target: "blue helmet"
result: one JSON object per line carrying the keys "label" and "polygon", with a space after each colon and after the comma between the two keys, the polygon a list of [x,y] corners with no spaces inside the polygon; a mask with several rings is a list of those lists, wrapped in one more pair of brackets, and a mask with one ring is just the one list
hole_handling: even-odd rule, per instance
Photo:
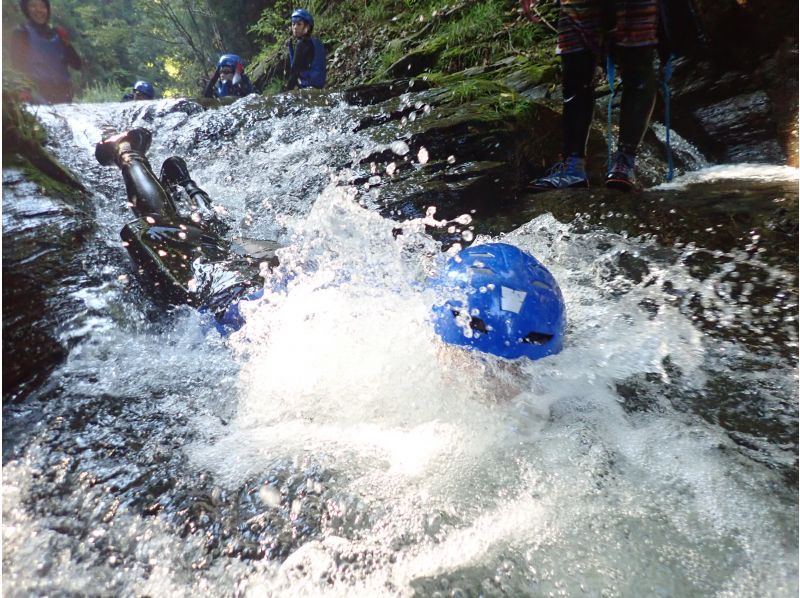
{"label": "blue helmet", "polygon": [[235,69],[238,64],[243,64],[242,60],[238,55],[232,54],[223,54],[220,58],[217,64],[217,68],[221,68],[224,66],[229,66]]}
{"label": "blue helmet", "polygon": [[558,353],[562,347],[566,322],[564,302],[558,284],[548,270],[532,256],[513,246],[502,243],[490,243],[466,248],[447,261],[444,274],[436,279],[435,283],[451,295],[461,295],[433,308],[435,332],[446,342],[510,359],[515,359],[523,356],[535,359]]}
{"label": "blue helmet", "polygon": [[138,80],[133,86],[133,91],[138,92],[145,96],[149,99],[154,99],[155,95],[155,91],[152,85],[148,82],[143,80]]}
{"label": "blue helmet", "polygon": [[298,19],[298,18],[304,20],[312,30],[314,26],[314,19],[310,12],[304,9],[295,9],[291,15],[291,20]]}

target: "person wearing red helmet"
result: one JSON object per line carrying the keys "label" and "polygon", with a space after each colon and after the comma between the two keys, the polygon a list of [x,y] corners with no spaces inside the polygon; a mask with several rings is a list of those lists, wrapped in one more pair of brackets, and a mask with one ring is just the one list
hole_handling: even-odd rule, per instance
{"label": "person wearing red helmet", "polygon": [[31,99],[34,103],[58,103],[71,102],[73,97],[73,89],[70,77],[69,68],[80,70],[82,66],[81,59],[71,44],[66,30],[59,26],[51,27],[49,23],[51,13],[49,0],[20,0],[20,7],[27,21],[13,30],[10,48],[12,66],[32,81],[35,86]]}

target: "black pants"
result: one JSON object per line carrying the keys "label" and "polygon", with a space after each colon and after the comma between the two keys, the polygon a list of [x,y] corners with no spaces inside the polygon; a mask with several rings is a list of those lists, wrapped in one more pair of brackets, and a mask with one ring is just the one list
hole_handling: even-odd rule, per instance
{"label": "black pants", "polygon": [[[626,153],[635,154],[649,124],[655,103],[657,87],[656,75],[653,63],[655,54],[652,47],[636,48],[618,48],[615,52],[616,60],[620,68],[623,87],[622,94],[618,149]],[[593,81],[596,59],[592,52],[582,51],[562,55],[563,87],[563,114],[564,156],[584,157],[594,109],[594,98]]]}

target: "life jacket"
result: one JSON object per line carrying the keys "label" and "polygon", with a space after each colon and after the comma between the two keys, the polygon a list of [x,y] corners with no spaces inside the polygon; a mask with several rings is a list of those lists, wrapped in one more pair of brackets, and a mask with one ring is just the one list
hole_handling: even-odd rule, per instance
{"label": "life jacket", "polygon": [[43,83],[50,87],[62,86],[69,87],[71,83],[64,45],[61,39],[55,31],[51,29],[48,35],[44,36],[30,25],[30,23],[25,23],[23,27],[27,35],[29,45],[26,60],[26,73],[30,79],[37,83]]}
{"label": "life jacket", "polygon": [[240,81],[234,82],[233,80],[223,81],[222,80],[218,81],[214,91],[216,97],[236,96],[241,97],[252,93],[252,85],[250,81],[246,76],[242,75],[239,80]]}
{"label": "life jacket", "polygon": [[[314,47],[314,56],[310,68],[299,73],[298,84],[299,88],[307,88],[311,87],[320,88],[324,88],[326,81],[326,56],[324,46],[319,38],[315,37],[310,37],[311,41]],[[289,47],[289,53],[290,63],[294,64],[294,47],[290,42]]]}

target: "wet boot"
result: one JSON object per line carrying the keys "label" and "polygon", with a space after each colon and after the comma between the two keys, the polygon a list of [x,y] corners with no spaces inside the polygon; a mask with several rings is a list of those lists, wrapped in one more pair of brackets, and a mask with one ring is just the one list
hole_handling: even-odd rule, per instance
{"label": "wet boot", "polygon": [[570,156],[565,160],[554,165],[546,175],[531,182],[527,187],[528,192],[541,192],[558,189],[577,188],[585,188],[589,186],[589,182],[585,169],[585,159],[575,156]]}
{"label": "wet boot", "polygon": [[98,162],[103,166],[107,166],[115,163],[120,166],[120,157],[127,152],[132,151],[144,156],[149,149],[152,141],[152,136],[149,130],[142,128],[136,128],[105,139],[96,145],[95,156]]}
{"label": "wet boot", "polygon": [[622,151],[618,151],[606,178],[606,187],[624,191],[633,191],[636,187],[635,172],[635,155],[631,153],[627,153]]}
{"label": "wet boot", "polygon": [[164,160],[161,168],[160,177],[161,183],[166,187],[172,187],[178,185],[182,186],[191,180],[186,162],[179,156],[172,156]]}

